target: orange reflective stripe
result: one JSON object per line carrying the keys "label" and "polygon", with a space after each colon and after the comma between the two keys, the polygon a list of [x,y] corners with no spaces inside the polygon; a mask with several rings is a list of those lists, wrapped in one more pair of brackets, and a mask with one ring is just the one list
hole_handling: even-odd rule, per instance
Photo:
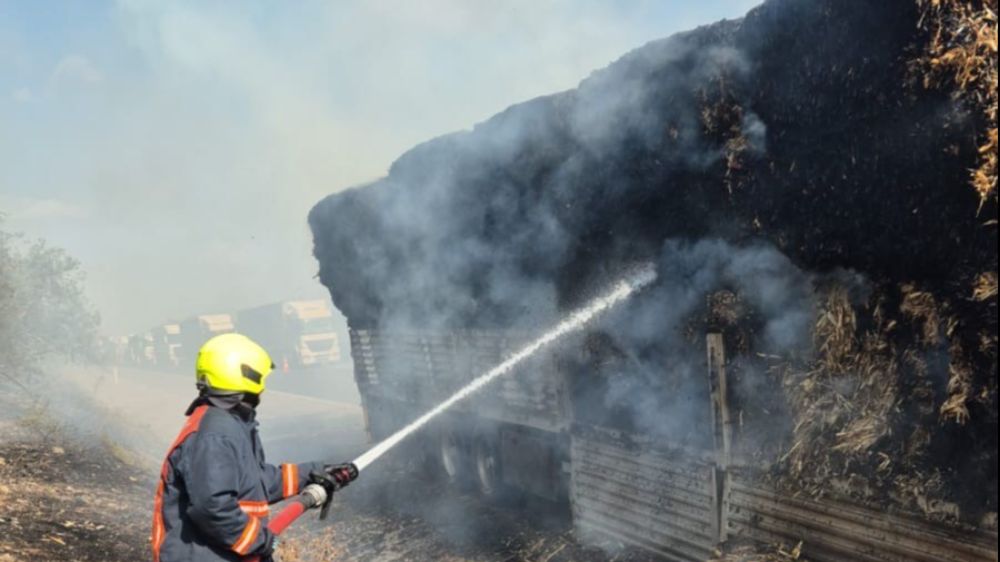
{"label": "orange reflective stripe", "polygon": [[238,502],[240,507],[243,512],[249,515],[259,517],[268,517],[270,514],[270,509],[267,502],[263,501],[242,500]]}
{"label": "orange reflective stripe", "polygon": [[154,502],[153,524],[150,541],[153,555],[154,562],[159,562],[159,553],[165,534],[165,527],[163,523],[162,512],[162,496],[164,485],[162,479],[158,485],[156,496]]}
{"label": "orange reflective stripe", "polygon": [[158,484],[154,502],[153,522],[150,539],[154,562],[159,562],[160,549],[165,538],[166,530],[163,521],[163,495],[167,478],[169,474],[169,458],[173,451],[178,447],[192,434],[198,431],[202,419],[208,408],[206,404],[195,409],[185,422],[176,438],[167,451],[161,470],[160,480]]}
{"label": "orange reflective stripe", "polygon": [[241,555],[245,555],[255,540],[260,530],[261,524],[260,519],[256,517],[250,516],[246,525],[239,539],[231,547],[233,551]]}
{"label": "orange reflective stripe", "polygon": [[283,498],[288,498],[297,494],[299,490],[299,477],[298,466],[295,464],[281,464],[282,476],[282,482]]}

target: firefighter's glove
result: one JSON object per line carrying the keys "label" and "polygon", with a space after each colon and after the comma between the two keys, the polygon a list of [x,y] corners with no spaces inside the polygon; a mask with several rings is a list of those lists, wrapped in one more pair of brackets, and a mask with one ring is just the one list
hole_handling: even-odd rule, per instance
{"label": "firefighter's glove", "polygon": [[323,466],[323,472],[336,482],[336,489],[341,489],[357,478],[359,473],[357,467],[352,463],[343,463],[341,464],[332,464]]}

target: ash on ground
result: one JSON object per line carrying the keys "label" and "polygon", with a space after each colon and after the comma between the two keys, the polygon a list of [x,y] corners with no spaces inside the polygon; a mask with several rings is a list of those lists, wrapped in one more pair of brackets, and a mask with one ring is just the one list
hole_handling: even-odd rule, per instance
{"label": "ash on ground", "polygon": [[132,464],[127,452],[110,442],[95,445],[70,438],[57,430],[40,432],[30,426],[37,421],[23,419],[16,422],[0,422],[0,433],[5,437],[0,443],[0,562],[50,561],[99,562],[148,560],[149,512],[143,508],[152,501],[152,472],[138,468]]}

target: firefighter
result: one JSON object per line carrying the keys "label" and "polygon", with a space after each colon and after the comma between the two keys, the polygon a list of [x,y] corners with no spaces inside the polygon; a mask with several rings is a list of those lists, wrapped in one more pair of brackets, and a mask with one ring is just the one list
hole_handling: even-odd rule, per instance
{"label": "firefighter", "polygon": [[313,479],[328,477],[345,486],[357,473],[350,474],[349,465],[314,463],[271,465],[266,462],[257,430],[255,410],[274,364],[265,350],[245,336],[233,333],[212,337],[199,351],[196,363],[196,382],[199,394],[187,410],[187,420],[164,460],[155,499],[151,543],[154,562],[183,562],[234,561],[257,558],[262,562],[272,560],[277,537],[267,527],[270,504],[295,495]]}

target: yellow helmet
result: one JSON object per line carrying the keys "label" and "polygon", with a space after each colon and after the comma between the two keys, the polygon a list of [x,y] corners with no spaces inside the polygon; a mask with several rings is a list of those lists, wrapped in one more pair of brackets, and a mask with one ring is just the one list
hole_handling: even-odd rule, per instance
{"label": "yellow helmet", "polygon": [[274,367],[272,360],[264,349],[246,336],[235,333],[227,333],[210,338],[199,350],[196,362],[196,378],[199,386],[204,385],[211,391],[226,393],[243,393],[260,394],[265,388],[265,380]]}

